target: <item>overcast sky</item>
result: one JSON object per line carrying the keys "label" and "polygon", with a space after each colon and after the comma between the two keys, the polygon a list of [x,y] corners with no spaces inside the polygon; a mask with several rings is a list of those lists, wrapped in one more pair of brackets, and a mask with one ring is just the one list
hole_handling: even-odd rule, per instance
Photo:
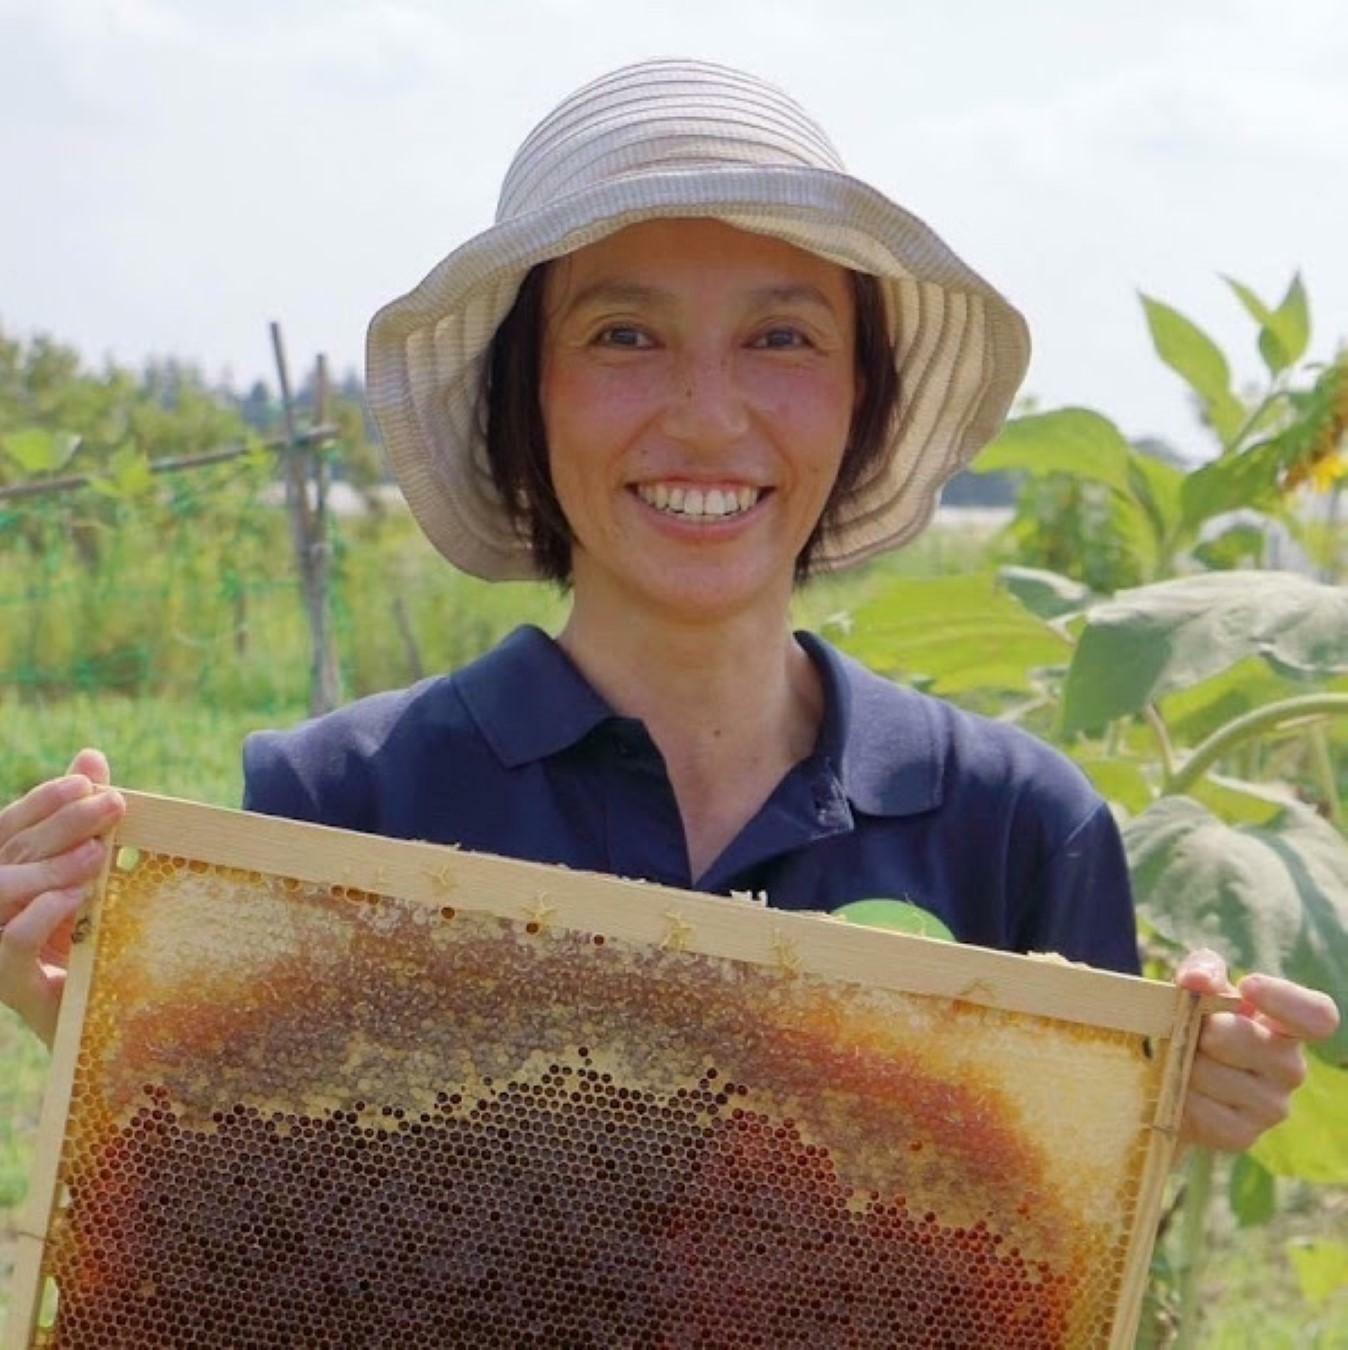
{"label": "overcast sky", "polygon": [[921,217],[1028,315],[1036,349],[1025,389],[1048,406],[1083,403],[1110,414],[1130,437],[1157,433],[1195,454],[1204,448],[1179,382],[1151,353],[1137,291],[1175,303],[1227,346],[1239,381],[1260,375],[1252,328],[1219,274],[1233,275],[1274,301],[1300,267],[1312,300],[1314,357],[1327,358],[1348,334],[1348,5],[1341,0],[1075,0],[620,0],[0,0],[0,325],[10,334],[51,333],[96,361],[173,354],[243,384],[269,371],[268,319],[282,320],[294,366],[325,350],[338,369],[359,365],[367,318],[492,217],[503,171],[523,135],[567,92],[607,69],[649,56],[693,55],[741,66],[786,87],[825,126],[850,168]]}

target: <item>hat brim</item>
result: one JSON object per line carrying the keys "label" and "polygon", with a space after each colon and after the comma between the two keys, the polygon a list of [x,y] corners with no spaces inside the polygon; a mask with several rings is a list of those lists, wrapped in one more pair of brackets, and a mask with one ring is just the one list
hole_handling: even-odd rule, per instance
{"label": "hat brim", "polygon": [[834,526],[822,539],[815,566],[823,570],[846,568],[904,543],[928,525],[943,487],[999,430],[1029,364],[1029,334],[1023,317],[919,219],[848,174],[810,167],[764,169],[712,166],[615,178],[558,199],[548,206],[495,225],[449,254],[415,289],[381,309],[369,325],[366,396],[410,510],[433,545],[458,568],[491,581],[537,577],[529,542],[515,530],[491,479],[478,403],[483,356],[529,269],[643,220],[661,217],[714,217],[739,228],[772,236],[877,278],[883,283],[901,394],[887,454],[840,506]]}

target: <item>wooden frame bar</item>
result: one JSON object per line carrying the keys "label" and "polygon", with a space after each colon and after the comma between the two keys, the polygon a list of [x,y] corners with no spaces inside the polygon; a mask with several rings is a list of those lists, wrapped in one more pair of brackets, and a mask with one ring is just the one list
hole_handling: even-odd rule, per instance
{"label": "wooden frame bar", "polygon": [[[885,988],[1156,1037],[1169,1037],[1186,1005],[1186,996],[1169,984],[1064,963],[865,928],[815,915],[769,910],[771,924],[764,924],[762,908],[742,899],[699,894],[642,882],[465,852],[441,845],[387,839],[323,826],[297,827],[290,821],[123,790],[129,810],[116,837],[116,843],[318,883],[339,884],[439,907],[452,902],[456,891],[472,891],[475,907],[508,918],[530,917],[541,904],[552,924],[645,943],[668,945]],[[1201,1003],[1201,1011],[1238,1006],[1238,1000],[1212,998]],[[899,958],[915,951],[921,955],[920,968]],[[616,916],[608,905],[619,897],[624,903]]]}

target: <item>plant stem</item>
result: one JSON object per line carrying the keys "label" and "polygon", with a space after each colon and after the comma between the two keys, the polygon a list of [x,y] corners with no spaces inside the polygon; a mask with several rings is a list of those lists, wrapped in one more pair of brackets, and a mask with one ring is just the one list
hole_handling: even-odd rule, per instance
{"label": "plant stem", "polygon": [[1168,784],[1174,775],[1176,767],[1173,745],[1163,718],[1154,703],[1148,703],[1143,710],[1144,717],[1156,737],[1161,756],[1163,773],[1163,782]]}
{"label": "plant stem", "polygon": [[1286,396],[1286,389],[1274,387],[1261,401],[1239,429],[1229,444],[1223,450],[1223,454],[1234,454],[1239,450],[1241,443],[1269,406],[1278,399]]}
{"label": "plant stem", "polygon": [[1330,755],[1328,737],[1322,723],[1309,728],[1307,733],[1313,765],[1325,798],[1329,818],[1336,827],[1344,828],[1344,813],[1339,796],[1336,776]]}
{"label": "plant stem", "polygon": [[1348,694],[1325,693],[1283,700],[1255,709],[1220,728],[1200,744],[1178,770],[1166,769],[1162,795],[1182,794],[1215,762],[1233,747],[1248,738],[1262,733],[1284,722],[1312,716],[1348,716]]}
{"label": "plant stem", "polygon": [[1180,1242],[1180,1302],[1178,1335],[1172,1350],[1189,1350],[1198,1344],[1200,1282],[1207,1255],[1206,1222],[1210,1199],[1214,1158],[1211,1150],[1200,1148],[1194,1150],[1189,1162],[1189,1171]]}

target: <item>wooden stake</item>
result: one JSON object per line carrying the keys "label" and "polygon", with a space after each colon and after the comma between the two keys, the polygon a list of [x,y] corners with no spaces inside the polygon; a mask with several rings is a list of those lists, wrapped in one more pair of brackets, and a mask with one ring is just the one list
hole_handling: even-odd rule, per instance
{"label": "wooden stake", "polygon": [[[329,569],[327,563],[325,470],[313,452],[301,448],[297,433],[287,362],[279,323],[272,321],[270,330],[282,402],[287,442],[287,500],[305,610],[311,637],[310,713],[317,716],[336,708],[342,701],[340,670],[330,625]],[[326,405],[326,364],[320,366],[321,384],[319,394]],[[312,475],[316,481],[315,501],[310,501],[309,482]]]}

